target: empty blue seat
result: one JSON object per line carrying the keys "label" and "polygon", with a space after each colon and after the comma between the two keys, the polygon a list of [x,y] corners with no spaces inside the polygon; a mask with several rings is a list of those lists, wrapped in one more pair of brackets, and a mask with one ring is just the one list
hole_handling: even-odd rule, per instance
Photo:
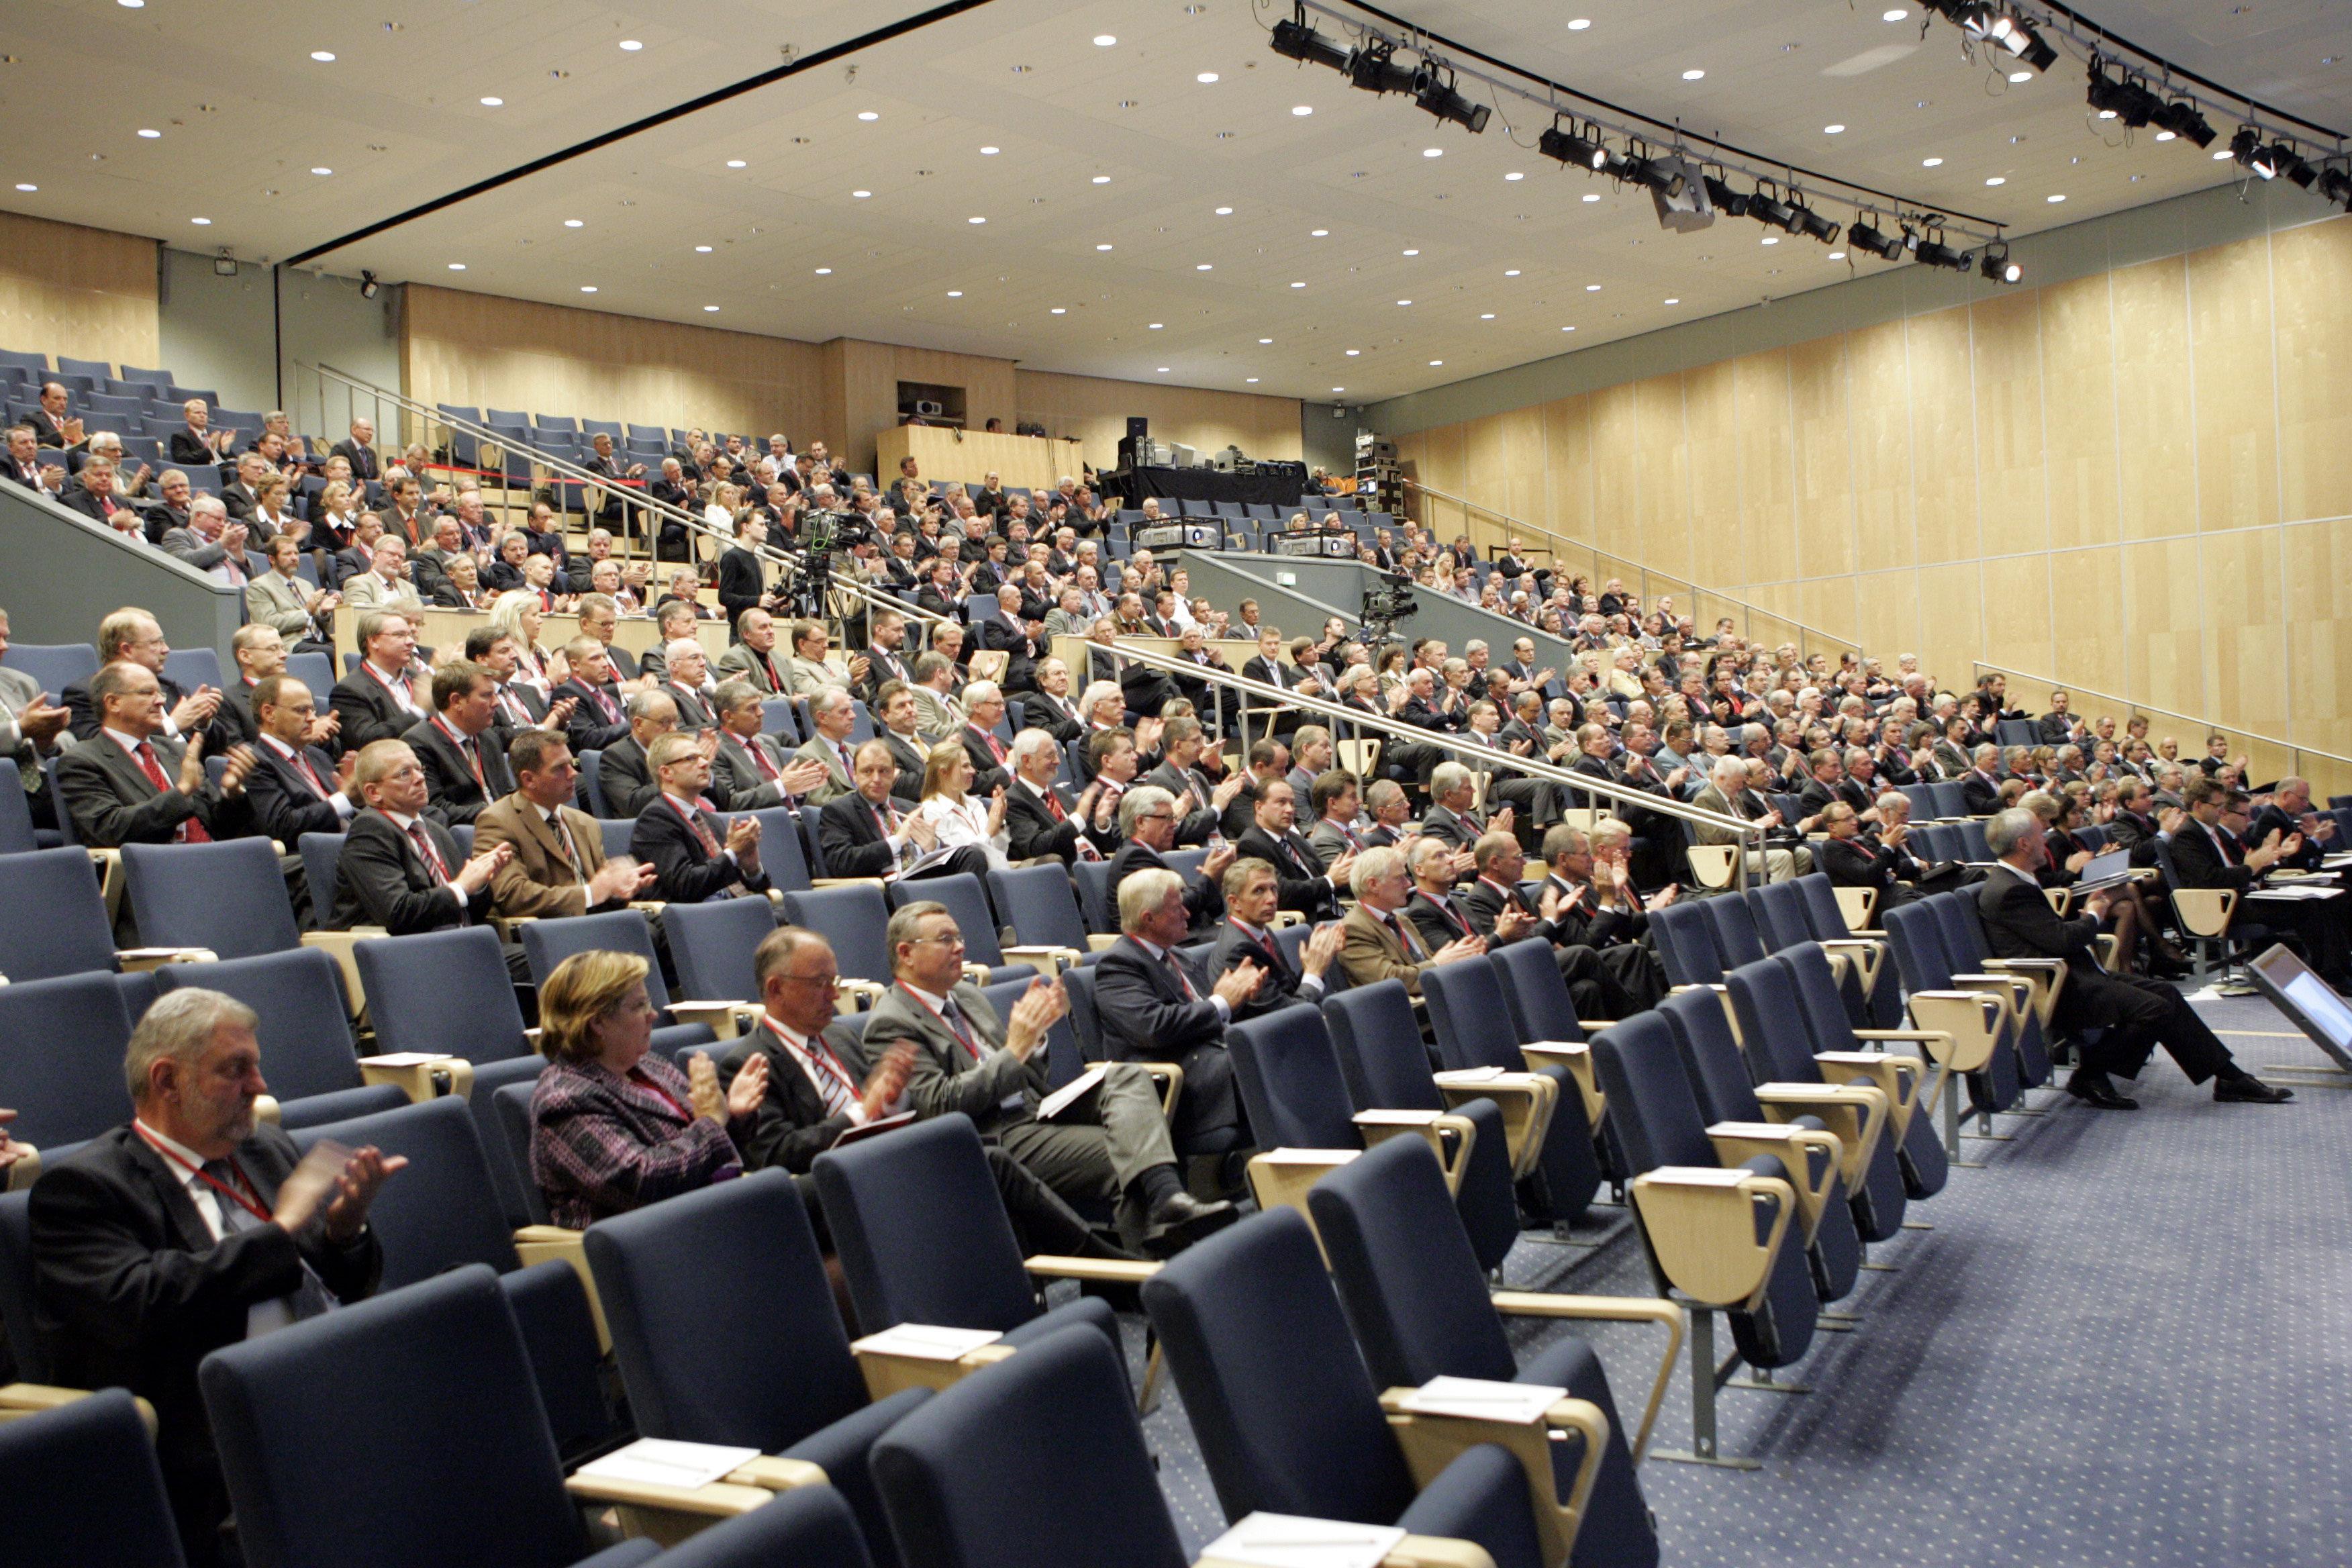
{"label": "empty blue seat", "polygon": [[86,849],[68,847],[0,856],[0,974],[17,984],[70,974],[112,972],[118,967],[111,930],[94,867]]}
{"label": "empty blue seat", "polygon": [[121,849],[129,900],[142,941],[154,945],[210,948],[222,960],[290,950],[300,943],[277,854],[268,839],[245,837],[204,844],[124,844]]}
{"label": "empty blue seat", "polygon": [[46,645],[13,643],[1,663],[33,679],[54,702],[60,700],[67,686],[89,679],[100,668],[95,647],[86,643]]}
{"label": "empty blue seat", "polygon": [[11,1134],[37,1147],[79,1143],[128,1121],[132,1110],[122,1066],[133,1020],[113,973],[99,972],[0,986],[0,1104],[19,1111]]}
{"label": "empty blue seat", "polygon": [[0,1532],[5,1532],[11,1563],[20,1568],[84,1568],[103,1563],[140,1568],[178,1568],[185,1563],[154,1446],[133,1396],[120,1388],[102,1391],[56,1408],[0,1426],[0,1471],[9,1481],[0,1491]]}

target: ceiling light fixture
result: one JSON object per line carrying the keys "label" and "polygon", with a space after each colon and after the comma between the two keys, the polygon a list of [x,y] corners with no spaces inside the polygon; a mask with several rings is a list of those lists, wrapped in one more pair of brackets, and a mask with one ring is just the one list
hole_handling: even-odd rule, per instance
{"label": "ceiling light fixture", "polygon": [[1260,378],[1253,376],[1245,378],[1245,383],[1253,384],[1257,384]]}
{"label": "ceiling light fixture", "polygon": [[1109,252],[1115,247],[1109,243],[1099,243],[1095,247],[1097,252]]}
{"label": "ceiling light fixture", "polygon": [[1824,134],[1837,134],[1842,133],[1847,129],[1843,123],[1831,123],[1823,127]]}
{"label": "ceiling light fixture", "polygon": [[747,160],[734,159],[727,161],[726,167],[730,169],[741,169],[747,167]]}
{"label": "ceiling light fixture", "polygon": [[1906,237],[1899,228],[1892,236],[1876,226],[1880,215],[1867,211],[1849,228],[1847,237],[1852,247],[1885,260],[1899,259],[1906,248]]}
{"label": "ceiling light fixture", "polygon": [[333,173],[332,168],[322,166],[313,166],[310,172],[315,176],[331,176]]}
{"label": "ceiling light fixture", "polygon": [[1599,283],[1585,285],[1585,291],[1590,292],[1594,292],[1601,291],[1603,286]]}
{"label": "ceiling light fixture", "polygon": [[1205,71],[1197,74],[1195,79],[1198,83],[1204,85],[1214,84],[1220,79],[1218,73],[1212,71]]}
{"label": "ceiling light fixture", "polygon": [[1112,177],[1106,174],[1098,174],[1091,177],[1091,184],[1097,185],[1106,184],[1111,183]]}
{"label": "ceiling light fixture", "polygon": [[1963,272],[1969,271],[1975,258],[1969,251],[1953,249],[1932,233],[1930,237],[1920,237],[1913,240],[1911,248],[1916,260],[1921,264]]}
{"label": "ceiling light fixture", "polygon": [[337,58],[333,52],[325,50],[315,50],[310,52],[310,58],[316,62],[322,63],[333,63]]}
{"label": "ceiling light fixture", "polygon": [[1989,187],[1997,187],[2007,184],[2004,176],[1991,176],[1985,179],[1985,184]]}
{"label": "ceiling light fixture", "polygon": [[1444,364],[1444,360],[1431,360],[1428,363],[1431,367],[1438,367]]}
{"label": "ceiling light fixture", "polygon": [[1313,107],[1308,105],[1297,105],[1293,107],[1290,112],[1297,117],[1305,117],[1311,116],[1314,111]]}
{"label": "ceiling light fixture", "polygon": [[869,110],[858,111],[856,118],[861,121],[869,122],[878,121],[879,117],[878,111]]}
{"label": "ceiling light fixture", "polygon": [[1479,319],[1483,321],[1491,321],[1496,319],[1496,314],[1493,312],[1486,312],[1481,314]]}
{"label": "ceiling light fixture", "polygon": [[1355,349],[1349,349],[1345,351],[1346,357],[1358,357],[1361,351]]}
{"label": "ceiling light fixture", "polygon": [[638,52],[645,47],[640,40],[633,39],[625,39],[618,42],[618,47],[625,52]]}
{"label": "ceiling light fixture", "polygon": [[2063,204],[2068,198],[2063,194],[2053,194],[2045,198],[2046,202],[2052,205]]}
{"label": "ceiling light fixture", "polygon": [[708,313],[714,313],[719,311],[720,308],[718,304],[707,304],[703,307],[703,310]]}
{"label": "ceiling light fixture", "polygon": [[872,194],[869,190],[858,189],[851,193],[854,199],[869,199]]}
{"label": "ceiling light fixture", "polygon": [[1230,206],[1221,206],[1213,209],[1214,216],[1231,216],[1234,209]]}
{"label": "ceiling light fixture", "polygon": [[1437,158],[1444,156],[1444,149],[1433,147],[1423,149],[1422,155],[1425,158]]}
{"label": "ceiling light fixture", "polygon": [[159,139],[162,134],[161,130],[143,128],[138,131],[137,134],[142,139]]}
{"label": "ceiling light fixture", "polygon": [[1990,281],[2006,285],[2014,285],[2021,282],[2023,275],[2023,267],[2011,259],[2009,247],[2005,241],[1993,241],[1986,246],[1979,266],[1980,274]]}
{"label": "ceiling light fixture", "polygon": [[1591,18],[1578,17],[1570,20],[1566,25],[1568,30],[1576,31],[1582,31],[1590,28],[1591,25]]}
{"label": "ceiling light fixture", "polygon": [[2233,138],[2230,151],[2236,161],[2260,178],[2266,180],[2274,178],[2278,172],[2273,148],[2263,145],[2259,133],[2252,126],[2241,126]]}
{"label": "ceiling light fixture", "polygon": [[496,96],[486,96],[479,99],[478,102],[485,107],[494,108],[502,107],[504,102],[503,99]]}
{"label": "ceiling light fixture", "polygon": [[1195,269],[1203,272],[1213,269],[1213,264],[1207,263],[1196,264]]}
{"label": "ceiling light fixture", "polygon": [[1420,74],[1423,78],[1415,94],[1416,105],[1443,122],[1461,124],[1474,135],[1482,133],[1492,113],[1491,105],[1473,103],[1455,89],[1454,74],[1449,70],[1441,75],[1436,67],[1425,63]]}
{"label": "ceiling light fixture", "polygon": [[2095,54],[2089,65],[2086,99],[2090,106],[2104,116],[2114,115],[2127,127],[2136,128],[2147,125],[2167,110],[2166,102],[2128,74],[2106,75],[2106,62]]}
{"label": "ceiling light fixture", "polygon": [[1928,168],[1935,168],[1942,165],[1944,159],[1940,157],[1929,157],[1922,160],[1922,167]]}
{"label": "ceiling light fixture", "polygon": [[1706,73],[1704,69],[1696,68],[1684,70],[1681,74],[1682,79],[1685,81],[1696,81],[1704,79]]}
{"label": "ceiling light fixture", "polygon": [[976,226],[984,224],[987,220],[983,216],[974,216],[968,218],[968,224]]}
{"label": "ceiling light fixture", "polygon": [[593,294],[598,292],[597,286],[582,286],[580,291],[585,294]]}
{"label": "ceiling light fixture", "polygon": [[697,254],[707,254],[711,253],[714,247],[708,245],[699,245],[694,247]]}
{"label": "ceiling light fixture", "polygon": [[1294,280],[1288,286],[1295,289],[1303,289],[1307,285],[1302,280]]}
{"label": "ceiling light fixture", "polygon": [[1158,322],[1152,322],[1148,324],[1148,330],[1157,331],[1163,329],[1163,323]]}
{"label": "ceiling light fixture", "polygon": [[377,296],[379,286],[375,274],[363,268],[361,273],[361,282],[360,293],[363,299],[372,300]]}
{"label": "ceiling light fixture", "polygon": [[946,297],[952,299],[959,299],[962,297],[962,290],[948,290]]}
{"label": "ceiling light fixture", "polygon": [[1097,47],[1114,47],[1118,41],[1115,36],[1108,34],[1098,34],[1094,37],[1093,41]]}
{"label": "ceiling light fixture", "polygon": [[1055,307],[1050,309],[1049,313],[1055,316],[1066,314],[1066,309],[1062,307]]}
{"label": "ceiling light fixture", "polygon": [[1262,338],[1257,341],[1261,346],[1271,345],[1275,341],[1270,338]]}
{"label": "ceiling light fixture", "polygon": [[206,216],[194,216],[190,220],[193,225],[202,226],[207,226],[211,225],[213,220]]}
{"label": "ceiling light fixture", "polygon": [[576,218],[563,220],[563,226],[570,228],[579,228],[584,226],[583,221]]}
{"label": "ceiling light fixture", "polygon": [[992,145],[984,145],[979,149],[981,155],[996,155],[1001,151],[998,147]]}
{"label": "ceiling light fixture", "polygon": [[831,275],[834,269],[829,267],[820,267],[814,269],[814,276],[826,276]]}
{"label": "ceiling light fixture", "polygon": [[447,263],[447,269],[453,271],[467,271],[467,264],[460,262]]}
{"label": "ceiling light fixture", "polygon": [[1539,134],[1538,152],[1562,163],[1596,171],[1603,167],[1607,161],[1608,152],[1597,127],[1587,125],[1580,132],[1571,124],[1556,123]]}

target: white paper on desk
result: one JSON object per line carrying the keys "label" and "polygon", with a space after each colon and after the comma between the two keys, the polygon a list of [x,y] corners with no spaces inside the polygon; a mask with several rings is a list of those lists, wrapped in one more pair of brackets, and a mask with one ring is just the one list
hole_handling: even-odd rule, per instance
{"label": "white paper on desk", "polygon": [[1097,1065],[1089,1068],[1063,1087],[1040,1101],[1037,1116],[1040,1121],[1051,1121],[1091,1090],[1107,1077],[1107,1066]]}
{"label": "white paper on desk", "polygon": [[852,1350],[938,1361],[956,1361],[976,1349],[1003,1338],[1000,1331],[974,1330],[936,1325],[904,1323],[853,1342]]}
{"label": "white paper on desk", "polygon": [[1788,1124],[1762,1122],[1724,1121],[1708,1125],[1706,1131],[1711,1133],[1721,1133],[1727,1136],[1748,1138],[1767,1138],[1778,1141],[1786,1139],[1798,1130]]}
{"label": "white paper on desk", "polygon": [[1526,1043],[1523,1049],[1566,1054],[1575,1054],[1586,1052],[1589,1048],[1586,1042],[1579,1042],[1544,1040]]}
{"label": "white paper on desk", "polygon": [[2336,869],[2352,864],[2352,851],[2340,851],[2325,855],[2321,862],[2323,868]]}
{"label": "white paper on desk", "polygon": [[940,845],[921,853],[890,873],[886,881],[894,882],[924,871],[944,861],[956,853],[955,847]]}
{"label": "white paper on desk", "polygon": [[409,1051],[372,1056],[361,1058],[362,1065],[388,1069],[404,1068],[454,1059],[445,1053]]}
{"label": "white paper on desk", "polygon": [[1492,1065],[1469,1068],[1446,1070],[1433,1075],[1434,1081],[1444,1088],[1491,1081],[1503,1076],[1505,1069]]}
{"label": "white paper on desk", "polygon": [[1400,1407],[1412,1413],[1494,1420],[1522,1425],[1538,1424],[1551,1405],[1568,1395],[1565,1388],[1447,1376],[1434,1377],[1400,1401]]}
{"label": "white paper on desk", "polygon": [[2247,897],[2255,900],[2325,900],[2340,897],[2344,889],[2337,886],[2317,887],[2300,885],[2262,889],[2251,892]]}
{"label": "white paper on desk", "polygon": [[1248,1514],[1202,1550],[1202,1561],[1259,1568],[1374,1568],[1407,1535],[1404,1530],[1260,1511]]}
{"label": "white paper on desk", "polygon": [[760,1457],[760,1449],[643,1437],[581,1468],[575,1474],[604,1479],[691,1489],[709,1484]]}

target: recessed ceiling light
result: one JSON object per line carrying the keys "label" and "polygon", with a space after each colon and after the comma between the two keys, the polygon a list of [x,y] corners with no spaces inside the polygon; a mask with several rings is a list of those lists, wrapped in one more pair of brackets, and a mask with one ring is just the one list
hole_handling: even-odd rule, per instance
{"label": "recessed ceiling light", "polygon": [[118,0],[118,4],[121,5],[124,8],[135,9],[143,7],[146,0]]}
{"label": "recessed ceiling light", "polygon": [[1503,177],[1507,182],[1517,182],[1524,178],[1523,172],[1507,172]]}
{"label": "recessed ceiling light", "polygon": [[1334,385],[1331,389],[1333,393],[1343,393],[1346,389],[1342,386]]}
{"label": "recessed ceiling light", "polygon": [[974,216],[967,219],[970,225],[982,225],[987,221],[985,217],[981,216]]}
{"label": "recessed ceiling light", "polygon": [[485,107],[496,108],[503,106],[504,101],[502,98],[495,96],[486,96],[479,99],[478,102]]}
{"label": "recessed ceiling light", "polygon": [[952,299],[958,299],[962,297],[962,290],[948,290],[947,297]]}
{"label": "recessed ceiling light", "polygon": [[598,291],[597,286],[582,286],[580,291],[583,293],[592,294]]}
{"label": "recessed ceiling light", "polygon": [[747,167],[747,161],[740,159],[727,161],[726,167],[732,169],[741,169]]}
{"label": "recessed ceiling light", "polygon": [[1213,269],[1213,264],[1205,263],[1196,264],[1196,270],[1206,271]]}
{"label": "recessed ceiling light", "polygon": [[1992,176],[1986,179],[1984,183],[1989,187],[1994,187],[2005,184],[2005,177],[2000,176]]}
{"label": "recessed ceiling light", "polygon": [[829,267],[820,267],[813,269],[815,276],[826,276],[831,275],[834,269]]}
{"label": "recessed ceiling light", "polygon": [[1157,374],[1170,374],[1170,367],[1164,366],[1157,367]]}
{"label": "recessed ceiling light", "polygon": [[709,245],[699,245],[694,247],[697,254],[708,254],[712,252],[714,247]]}
{"label": "recessed ceiling light", "polygon": [[1164,323],[1157,322],[1152,322],[1149,324],[1149,330],[1162,330]]}
{"label": "recessed ceiling light", "polygon": [[1213,84],[1220,79],[1218,73],[1212,71],[1205,71],[1196,74],[1196,81],[1202,84]]}
{"label": "recessed ceiling light", "polygon": [[858,189],[851,193],[854,199],[866,199],[870,197],[872,194],[869,190]]}
{"label": "recessed ceiling light", "polygon": [[162,133],[159,129],[142,128],[138,131],[137,134],[141,137],[146,139],[157,139],[161,137]]}
{"label": "recessed ceiling light", "polygon": [[1425,158],[1435,158],[1443,156],[1444,152],[1443,148],[1424,148],[1422,155]]}
{"label": "recessed ceiling light", "polygon": [[1108,34],[1095,35],[1093,41],[1097,47],[1114,47],[1118,41],[1115,36]]}
{"label": "recessed ceiling light", "polygon": [[1560,330],[1564,332],[1572,332],[1577,329],[1572,325],[1563,326]]}
{"label": "recessed ceiling light", "polygon": [[310,52],[310,57],[312,60],[320,63],[333,63],[337,57],[333,52],[325,50],[315,50]]}
{"label": "recessed ceiling light", "polygon": [[1258,383],[1260,378],[1253,376],[1245,379],[1245,383],[1254,384]]}
{"label": "recessed ceiling light", "polygon": [[2014,84],[2026,82],[2032,79],[2032,73],[2024,69],[2010,73],[2008,79]]}
{"label": "recessed ceiling light", "polygon": [[19,182],[14,186],[17,192],[31,193],[38,191],[38,187],[36,184]]}
{"label": "recessed ceiling light", "polygon": [[703,307],[704,311],[708,313],[714,313],[719,311],[720,308],[718,304],[708,304]]}
{"label": "recessed ceiling light", "polygon": [[1311,105],[1295,105],[1290,111],[1296,117],[1309,117],[1315,111]]}
{"label": "recessed ceiling light", "polygon": [[1577,17],[1570,20],[1566,25],[1569,30],[1577,31],[1587,30],[1591,25],[1590,18]]}
{"label": "recessed ceiling light", "polygon": [[1050,310],[1049,313],[1055,315],[1066,314],[1066,308],[1055,307]]}
{"label": "recessed ceiling light", "polygon": [[1686,69],[1681,73],[1682,79],[1686,81],[1693,81],[1703,79],[1706,74],[1704,69],[1696,68]]}
{"label": "recessed ceiling light", "polygon": [[1328,237],[1329,230],[1318,228],[1310,231],[1310,237],[1318,238]]}
{"label": "recessed ceiling light", "polygon": [[1507,278],[1515,278],[1521,275],[1521,270],[1514,268],[1506,270],[1503,275]]}
{"label": "recessed ceiling light", "polygon": [[1580,199],[1585,203],[1596,203],[1601,199],[1599,193],[1586,193]]}
{"label": "recessed ceiling light", "polygon": [[2177,139],[2175,132],[2168,131],[2159,131],[2154,139],[2160,143]]}
{"label": "recessed ceiling light", "polygon": [[1261,338],[1258,342],[1262,346],[1266,345],[1271,345],[1274,341],[1270,338]]}
{"label": "recessed ceiling light", "polygon": [[1434,367],[1442,366],[1444,363],[1442,360],[1433,360],[1428,363],[1430,366]]}
{"label": "recessed ceiling light", "polygon": [[1214,209],[1215,216],[1231,216],[1234,209],[1230,206],[1221,206]]}
{"label": "recessed ceiling light", "polygon": [[1491,312],[1482,313],[1479,319],[1483,321],[1491,321],[1496,319],[1495,313]]}
{"label": "recessed ceiling light", "polygon": [[988,145],[979,149],[982,155],[996,155],[1001,151],[997,146]]}
{"label": "recessed ceiling light", "polygon": [[1941,157],[1930,157],[1922,160],[1922,167],[1933,168],[1940,166],[1944,161]]}
{"label": "recessed ceiling light", "polygon": [[1883,12],[1883,20],[1891,23],[1906,20],[1909,15],[1907,9],[1901,7],[1893,7]]}
{"label": "recessed ceiling light", "polygon": [[2227,161],[2234,155],[2225,149],[2216,152],[2213,155],[2214,161]]}
{"label": "recessed ceiling light", "polygon": [[1099,174],[1092,177],[1091,183],[1097,185],[1111,183],[1111,176]]}
{"label": "recessed ceiling light", "polygon": [[636,52],[641,50],[644,46],[640,40],[633,39],[619,40],[618,47],[625,52]]}
{"label": "recessed ceiling light", "polygon": [[331,176],[333,173],[332,168],[321,166],[315,166],[310,169],[311,174],[316,176]]}
{"label": "recessed ceiling light", "polygon": [[1099,252],[1108,252],[1114,248],[1113,245],[1108,243],[1097,244],[1095,248]]}
{"label": "recessed ceiling light", "polygon": [[2068,198],[2063,194],[2053,194],[2046,197],[2047,203],[2054,205],[2063,203]]}
{"label": "recessed ceiling light", "polygon": [[1396,301],[1397,305],[1401,307],[1407,307],[1412,304],[1412,300],[1409,299],[1401,299]]}
{"label": "recessed ceiling light", "polygon": [[1346,357],[1358,357],[1361,351],[1355,349],[1349,349],[1345,351]]}
{"label": "recessed ceiling light", "polygon": [[1844,260],[1847,253],[1843,250],[1834,250],[1827,253],[1826,258],[1832,261]]}
{"label": "recessed ceiling light", "polygon": [[467,264],[457,262],[447,263],[447,269],[454,271],[463,271],[467,269]]}
{"label": "recessed ceiling light", "polygon": [[1843,132],[1847,127],[1843,123],[1832,122],[1824,126],[1822,131],[1827,134],[1836,134]]}
{"label": "recessed ceiling light", "polygon": [[574,218],[564,220],[563,226],[570,228],[577,228],[584,226],[583,220]]}
{"label": "recessed ceiling light", "polygon": [[1667,297],[1663,301],[1664,304],[1670,306],[1678,305],[1680,301],[1678,297]]}
{"label": "recessed ceiling light", "polygon": [[1302,280],[1295,280],[1290,283],[1289,287],[1293,289],[1303,289],[1307,285]]}
{"label": "recessed ceiling light", "polygon": [[1601,291],[1602,285],[1596,283],[1585,286],[1585,291],[1591,292]]}
{"label": "recessed ceiling light", "polygon": [[1406,258],[1417,257],[1421,252],[1416,248],[1403,249],[1401,254]]}
{"label": "recessed ceiling light", "polygon": [[871,122],[879,120],[878,111],[869,110],[858,111],[856,118],[862,121]]}
{"label": "recessed ceiling light", "polygon": [[1778,237],[1766,237],[1761,239],[1760,244],[1767,247],[1777,245],[1779,241]]}
{"label": "recessed ceiling light", "polygon": [[[202,216],[196,216],[190,219],[193,225],[202,226],[209,226],[213,221],[209,217]],[[19,186],[21,188],[30,188]]]}

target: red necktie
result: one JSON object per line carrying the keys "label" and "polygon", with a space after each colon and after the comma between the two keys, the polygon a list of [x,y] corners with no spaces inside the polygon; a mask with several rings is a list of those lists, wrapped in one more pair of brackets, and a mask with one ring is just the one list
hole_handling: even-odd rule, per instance
{"label": "red necktie", "polygon": [[982,731],[982,737],[989,748],[992,759],[1000,765],[1003,763],[1005,754],[1003,747],[992,732]]}
{"label": "red necktie", "polygon": [[306,756],[301,751],[292,752],[292,758],[302,777],[306,780],[321,799],[329,799],[330,794]]}
{"label": "red necktie", "polygon": [[774,781],[780,778],[780,773],[764,751],[755,741],[745,743],[745,749],[752,755],[759,769],[767,780]]}
{"label": "red necktie", "polygon": [[[146,778],[161,793],[171,791],[173,787],[160,769],[151,744],[142,740],[136,749],[136,757]],[[212,840],[200,821],[192,816],[179,826],[176,835],[178,841],[184,843],[205,843]]]}
{"label": "red necktie", "polygon": [[1066,814],[1055,793],[1050,787],[1041,793],[1051,818],[1057,824],[1066,820]]}
{"label": "red necktie", "polygon": [[698,812],[679,808],[680,814],[693,831],[698,843],[707,858],[716,859],[721,853],[718,841],[702,823]]}
{"label": "red necktie", "polygon": [[420,819],[413,819],[405,831],[419,853],[421,858],[438,884],[446,884],[449,880],[446,866]]}

